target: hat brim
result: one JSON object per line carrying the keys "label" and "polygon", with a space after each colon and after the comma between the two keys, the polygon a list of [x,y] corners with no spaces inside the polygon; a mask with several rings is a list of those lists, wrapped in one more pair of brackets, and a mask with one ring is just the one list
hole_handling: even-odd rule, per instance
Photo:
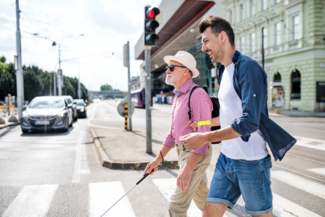
{"label": "hat brim", "polygon": [[164,60],[168,65],[171,60],[178,62],[185,66],[191,70],[193,74],[192,78],[195,78],[199,76],[199,72],[196,67],[192,66],[186,61],[185,61],[182,59],[175,56],[166,56],[165,55]]}

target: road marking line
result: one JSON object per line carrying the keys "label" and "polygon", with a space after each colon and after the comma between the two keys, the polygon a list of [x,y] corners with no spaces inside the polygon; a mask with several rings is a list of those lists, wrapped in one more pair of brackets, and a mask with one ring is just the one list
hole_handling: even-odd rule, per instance
{"label": "road marking line", "polygon": [[[126,193],[121,182],[119,181],[115,181],[113,182],[109,182],[89,183],[89,217],[97,217],[103,214],[112,205]],[[108,212],[107,212],[105,216],[114,217],[136,217],[136,216],[129,201],[127,196],[126,196],[118,203]]]}
{"label": "road marking line", "polygon": [[325,147],[312,145],[304,144],[299,141],[299,142],[296,143],[296,145],[304,147],[318,150],[325,151]]}
{"label": "road marking line", "polygon": [[[153,179],[153,181],[156,186],[165,197],[168,200],[166,201],[170,201],[170,199],[175,190],[176,186],[177,187],[176,183],[177,179],[175,178],[163,178],[161,179]],[[187,216],[190,217],[195,217],[200,216],[202,215],[202,211],[196,206],[193,200],[192,201],[189,208],[187,212]],[[226,215],[223,216],[226,217]]]}
{"label": "road marking line", "polygon": [[325,199],[325,186],[320,184],[316,182],[311,181],[303,177],[284,171],[272,171],[271,176],[271,178],[275,179],[291,186],[306,192],[314,195],[323,199]]}
{"label": "road marking line", "polygon": [[39,217],[46,216],[53,199],[56,191],[59,185],[30,185],[24,187],[2,215],[3,217],[22,216],[37,216]]}
{"label": "road marking line", "polygon": [[319,142],[325,144],[325,140],[321,140],[310,138],[298,136],[292,136],[295,138],[299,141],[300,140],[304,140],[310,142],[314,141]]}
{"label": "road marking line", "polygon": [[308,169],[308,171],[309,171],[320,174],[320,175],[324,175],[325,177],[325,168],[315,168],[313,169]]}
{"label": "road marking line", "polygon": [[322,217],[317,214],[287,199],[282,197],[279,195],[273,193],[273,202],[274,212],[273,210],[274,216],[283,217],[301,216],[306,217]]}

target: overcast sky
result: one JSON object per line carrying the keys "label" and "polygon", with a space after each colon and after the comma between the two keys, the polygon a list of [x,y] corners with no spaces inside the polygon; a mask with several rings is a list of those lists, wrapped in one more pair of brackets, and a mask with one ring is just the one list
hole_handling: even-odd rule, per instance
{"label": "overcast sky", "polygon": [[[44,0],[20,0],[20,6],[21,14],[20,25],[22,40],[22,61],[23,65],[35,65],[45,70],[51,71],[58,69],[59,53],[59,49],[58,45],[61,39],[61,61],[91,55],[87,57],[60,63],[64,75],[72,77],[78,77],[79,71],[81,82],[86,85],[88,90],[99,90],[101,85],[107,83],[118,89],[125,91],[127,90],[127,68],[123,67],[123,45],[128,41],[130,42],[131,76],[139,75],[141,61],[134,60],[134,47],[141,35],[143,30],[143,20],[144,6],[149,5],[158,7],[162,0],[58,0],[54,1]],[[14,55],[16,55],[16,25],[15,0],[0,0],[0,56],[4,55],[7,58],[7,62],[14,62]],[[52,40],[47,40],[27,33],[35,33]],[[57,46],[52,46],[52,41],[56,41]],[[85,34],[81,37],[79,34]]]}

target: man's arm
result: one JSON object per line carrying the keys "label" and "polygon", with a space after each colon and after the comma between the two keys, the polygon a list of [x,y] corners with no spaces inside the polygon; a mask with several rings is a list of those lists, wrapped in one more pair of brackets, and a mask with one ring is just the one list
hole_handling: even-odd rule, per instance
{"label": "man's arm", "polygon": [[[165,158],[165,157],[169,152],[172,149],[169,146],[163,145],[162,149],[160,151],[157,155],[155,159],[147,165],[144,171],[143,175],[147,174],[145,173],[150,173],[151,175],[157,171],[158,169],[158,167],[161,163],[163,159],[162,158],[162,157]],[[154,170],[154,171],[151,170],[155,169]],[[162,156],[161,155],[162,153]],[[153,172],[150,172],[151,171]]]}
{"label": "man's arm", "polygon": [[184,167],[180,172],[177,179],[177,185],[180,189],[180,190],[184,192],[189,188],[190,178],[191,180],[191,175],[195,167],[202,157],[204,155],[194,153],[192,152]]}
{"label": "man's arm", "polygon": [[205,144],[209,142],[219,141],[231,139],[236,138],[242,136],[239,134],[229,125],[229,126],[219,130],[203,133],[192,133],[187,135],[180,138],[180,140],[184,140],[184,145],[190,150],[195,150],[201,147]]}

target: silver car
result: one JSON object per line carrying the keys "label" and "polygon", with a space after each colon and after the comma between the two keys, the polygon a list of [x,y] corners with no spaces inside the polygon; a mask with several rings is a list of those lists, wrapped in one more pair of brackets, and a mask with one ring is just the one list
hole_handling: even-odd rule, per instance
{"label": "silver car", "polygon": [[23,133],[27,133],[31,130],[62,130],[66,132],[70,129],[68,128],[73,126],[73,114],[72,107],[68,105],[68,102],[64,98],[60,97],[52,97],[46,96],[48,97],[37,97],[33,99],[23,112],[23,116],[21,119],[21,128]]}

